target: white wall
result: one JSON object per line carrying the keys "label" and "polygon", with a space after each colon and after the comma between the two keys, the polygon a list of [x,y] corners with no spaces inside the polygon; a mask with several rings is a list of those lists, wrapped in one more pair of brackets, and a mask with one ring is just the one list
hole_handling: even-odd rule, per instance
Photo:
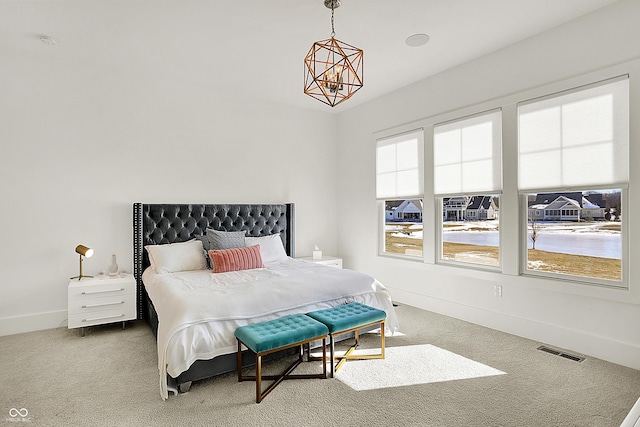
{"label": "white wall", "polygon": [[[407,130],[424,119],[462,110],[469,112],[494,104],[497,98],[507,99],[518,93],[535,94],[543,88],[561,88],[567,80],[577,85],[631,69],[631,166],[640,160],[640,124],[637,119],[640,108],[640,77],[638,61],[627,63],[640,57],[640,27],[636,22],[640,12],[640,0],[623,0],[599,11],[455,68],[343,113],[339,117],[339,205],[343,215],[338,225],[339,253],[347,267],[372,273],[387,286],[396,300],[618,363],[640,369],[640,257],[640,233],[633,221],[630,227],[630,291],[518,276],[518,198],[516,184],[516,149],[515,108],[505,109],[503,144],[504,168],[504,189],[501,201],[502,258],[503,272],[499,273],[377,256],[379,213],[375,197],[375,135],[390,129]],[[625,212],[640,212],[640,174],[632,166],[628,208]],[[436,212],[432,199],[425,199],[425,240],[434,242]],[[493,297],[494,284],[503,286],[503,298]],[[431,170],[427,167],[425,174],[425,187],[432,185]],[[427,248],[426,260],[434,261],[434,249]],[[428,146],[425,151],[428,166],[430,153]]]}
{"label": "white wall", "polygon": [[336,204],[336,117],[331,114],[292,108],[255,99],[237,99],[166,73],[153,74],[132,69],[124,73],[77,59],[64,58],[61,50],[11,51],[0,47],[2,62],[0,69],[0,189],[2,233],[0,295],[0,335],[66,325],[68,279],[78,273],[78,255],[73,251],[78,243],[94,247],[95,255],[84,262],[85,275],[107,269],[112,253],[116,253],[120,267],[132,272],[132,206],[133,202],[160,203],[296,203],[296,248],[298,256],[310,255],[316,243],[328,253],[337,252],[336,218],[328,214]]}

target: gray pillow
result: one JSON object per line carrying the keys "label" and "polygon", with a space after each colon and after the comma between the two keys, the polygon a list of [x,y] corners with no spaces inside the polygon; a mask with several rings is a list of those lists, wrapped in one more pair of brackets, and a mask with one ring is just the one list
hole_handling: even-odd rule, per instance
{"label": "gray pillow", "polygon": [[209,269],[213,268],[208,252],[210,250],[217,250],[241,247],[245,247],[245,232],[243,231],[232,232],[220,231],[208,228],[205,235],[195,237],[203,243],[203,255],[205,258]]}
{"label": "gray pillow", "polygon": [[206,244],[203,238],[203,244],[205,251],[212,250],[230,249],[231,248],[245,247],[245,231],[236,231],[232,232],[213,230],[215,229],[206,228],[206,239],[208,242]]}

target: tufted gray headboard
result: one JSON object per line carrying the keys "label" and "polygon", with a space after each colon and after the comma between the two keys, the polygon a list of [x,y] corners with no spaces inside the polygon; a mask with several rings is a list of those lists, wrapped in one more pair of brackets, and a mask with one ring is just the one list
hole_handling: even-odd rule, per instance
{"label": "tufted gray headboard", "polygon": [[151,204],[133,203],[133,234],[134,274],[137,284],[137,315],[139,319],[143,317],[145,301],[147,297],[141,278],[144,269],[149,266],[148,255],[144,249],[146,245],[175,243],[189,240],[205,233],[206,227],[224,231],[245,231],[248,236],[259,236],[280,233],[286,252],[289,256],[295,256],[294,245],[294,204]]}

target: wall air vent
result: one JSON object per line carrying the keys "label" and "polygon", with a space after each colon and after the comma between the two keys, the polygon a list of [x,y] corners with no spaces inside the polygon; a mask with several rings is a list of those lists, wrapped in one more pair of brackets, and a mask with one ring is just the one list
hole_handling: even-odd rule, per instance
{"label": "wall air vent", "polygon": [[545,352],[577,362],[581,362],[585,360],[585,358],[580,356],[575,355],[566,353],[562,351],[545,346],[541,346],[537,348],[537,349]]}

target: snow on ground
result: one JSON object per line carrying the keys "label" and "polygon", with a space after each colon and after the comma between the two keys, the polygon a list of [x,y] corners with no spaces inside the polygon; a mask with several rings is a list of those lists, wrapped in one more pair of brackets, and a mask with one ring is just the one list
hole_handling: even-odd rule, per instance
{"label": "snow on ground", "polygon": [[[540,222],[536,223],[542,233],[575,233],[614,234],[619,234],[621,231],[609,229],[615,225],[621,226],[619,222],[600,221],[596,222]],[[444,222],[444,232],[461,231],[474,232],[489,231],[498,231],[499,226],[499,222],[495,220],[489,220],[485,221],[458,221],[460,222],[448,221]]]}
{"label": "snow on ground", "polygon": [[444,222],[444,232],[457,231],[497,231],[499,227],[499,222],[494,220],[489,220],[485,221],[448,221]]}
{"label": "snow on ground", "polygon": [[408,234],[404,233],[392,233],[392,236],[396,237],[400,237],[418,239],[422,239],[423,237],[423,232],[421,228],[420,231],[414,231]]}
{"label": "snow on ground", "polygon": [[613,225],[621,226],[621,223],[601,221],[603,222],[584,222],[576,223],[572,222],[566,223],[561,222],[537,223],[539,225],[542,232],[554,234],[559,233],[576,233],[585,234],[589,233],[596,234],[620,234],[619,230],[608,229]]}
{"label": "snow on ground", "polygon": [[[592,235],[619,235],[621,231],[610,229],[621,223],[609,221],[599,221],[597,222],[539,222],[535,224],[539,227],[540,233],[549,234],[569,234]],[[499,222],[496,220],[488,220],[486,221],[448,221],[444,222],[443,232],[467,232],[471,233],[490,232],[497,232],[499,228]],[[414,223],[410,225],[404,224],[387,223],[385,226],[385,231],[398,231],[392,234],[394,237],[401,237],[419,239],[423,238],[422,223]]]}

